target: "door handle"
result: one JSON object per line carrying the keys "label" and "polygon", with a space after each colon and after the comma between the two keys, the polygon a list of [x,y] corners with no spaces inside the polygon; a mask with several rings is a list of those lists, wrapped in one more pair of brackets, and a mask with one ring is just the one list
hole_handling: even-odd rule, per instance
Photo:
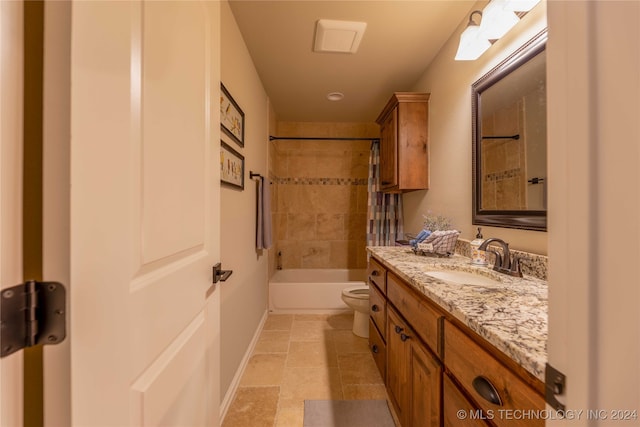
{"label": "door handle", "polygon": [[213,282],[214,284],[220,281],[223,282],[227,280],[231,275],[234,272],[231,270],[222,270],[221,263],[218,263],[213,266]]}

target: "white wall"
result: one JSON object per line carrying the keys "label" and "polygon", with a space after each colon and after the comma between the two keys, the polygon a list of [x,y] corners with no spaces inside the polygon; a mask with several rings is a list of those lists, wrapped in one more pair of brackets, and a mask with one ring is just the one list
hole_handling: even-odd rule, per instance
{"label": "white wall", "polygon": [[[523,18],[519,24],[475,61],[454,61],[460,35],[468,21],[467,16],[438,54],[432,63],[412,89],[418,91],[431,93],[430,102],[430,189],[404,194],[405,232],[418,232],[422,227],[423,215],[430,211],[451,217],[454,226],[462,231],[462,238],[473,239],[477,228],[471,224],[472,210],[472,175],[471,85],[479,78],[540,31],[546,27],[546,4],[542,2]],[[547,233],[483,226],[484,238],[499,237],[510,243],[511,248],[542,254],[547,254]],[[481,9],[486,2],[480,2],[470,10]]]}
{"label": "white wall", "polygon": [[243,149],[225,135],[221,134],[224,141],[245,157],[245,187],[243,191],[223,186],[221,190],[221,252],[223,269],[232,269],[233,273],[229,280],[221,284],[221,396],[225,396],[267,309],[268,251],[256,251],[255,240],[256,206],[256,182],[249,179],[249,170],[267,176],[268,166],[267,162],[269,111],[268,99],[230,8],[228,2],[221,2],[221,77],[223,83],[245,114],[245,144]]}

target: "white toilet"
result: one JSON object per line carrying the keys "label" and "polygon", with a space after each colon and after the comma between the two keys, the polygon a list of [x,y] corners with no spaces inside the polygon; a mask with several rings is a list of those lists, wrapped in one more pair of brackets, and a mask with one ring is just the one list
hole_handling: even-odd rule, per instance
{"label": "white toilet", "polygon": [[359,337],[368,338],[369,336],[369,287],[365,285],[346,288],[342,292],[342,299],[348,306],[354,310],[354,314],[353,333]]}

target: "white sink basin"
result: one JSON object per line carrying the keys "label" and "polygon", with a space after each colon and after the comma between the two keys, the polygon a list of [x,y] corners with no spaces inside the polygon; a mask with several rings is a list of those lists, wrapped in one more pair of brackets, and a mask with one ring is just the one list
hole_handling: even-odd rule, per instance
{"label": "white sink basin", "polygon": [[451,283],[460,285],[483,286],[499,286],[503,284],[499,281],[486,276],[462,271],[426,271],[426,274],[432,277],[447,283]]}

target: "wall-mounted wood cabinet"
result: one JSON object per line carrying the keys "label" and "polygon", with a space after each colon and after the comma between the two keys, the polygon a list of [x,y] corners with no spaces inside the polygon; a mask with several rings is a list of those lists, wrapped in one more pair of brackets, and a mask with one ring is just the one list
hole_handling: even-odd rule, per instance
{"label": "wall-mounted wood cabinet", "polygon": [[425,189],[429,188],[429,161],[428,108],[429,94],[425,93],[401,92],[395,92],[376,121],[381,126],[380,155],[380,183],[382,191],[389,192],[402,192]]}

